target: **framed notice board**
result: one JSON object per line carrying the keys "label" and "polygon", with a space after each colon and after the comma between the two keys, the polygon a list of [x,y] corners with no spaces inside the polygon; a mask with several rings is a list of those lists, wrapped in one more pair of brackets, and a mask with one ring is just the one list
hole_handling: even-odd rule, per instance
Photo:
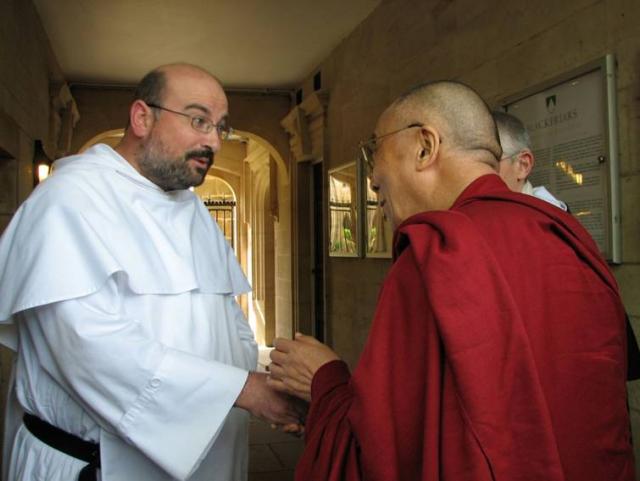
{"label": "framed notice board", "polygon": [[571,212],[591,234],[605,257],[611,263],[621,263],[621,236],[619,188],[619,164],[618,153],[615,62],[613,55],[608,55],[603,58],[505,99],[500,103],[503,109],[523,121],[530,135],[535,159],[535,165],[529,179],[533,186],[544,186],[558,198],[568,204]]}

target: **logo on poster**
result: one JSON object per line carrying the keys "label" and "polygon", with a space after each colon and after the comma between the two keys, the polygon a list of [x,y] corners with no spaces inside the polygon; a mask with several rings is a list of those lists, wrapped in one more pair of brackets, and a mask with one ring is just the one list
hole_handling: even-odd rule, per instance
{"label": "logo on poster", "polygon": [[545,99],[547,111],[551,114],[555,112],[557,100],[556,99],[556,95],[551,95],[553,96],[550,96]]}
{"label": "logo on poster", "polygon": [[562,112],[548,116],[544,118],[535,120],[526,124],[526,129],[530,132],[536,131],[540,129],[545,129],[551,127],[556,127],[561,124],[572,121],[578,118],[578,112],[575,108],[568,111]]}

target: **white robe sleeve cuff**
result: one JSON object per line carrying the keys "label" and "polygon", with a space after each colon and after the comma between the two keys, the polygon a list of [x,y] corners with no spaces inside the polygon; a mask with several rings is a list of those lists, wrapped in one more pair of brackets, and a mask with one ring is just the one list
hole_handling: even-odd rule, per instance
{"label": "white robe sleeve cuff", "polygon": [[174,478],[181,480],[187,479],[197,468],[211,447],[229,412],[246,382],[248,371],[231,366],[209,361],[176,350],[167,350],[157,370],[140,395],[123,417],[117,428],[123,438],[135,446]]}

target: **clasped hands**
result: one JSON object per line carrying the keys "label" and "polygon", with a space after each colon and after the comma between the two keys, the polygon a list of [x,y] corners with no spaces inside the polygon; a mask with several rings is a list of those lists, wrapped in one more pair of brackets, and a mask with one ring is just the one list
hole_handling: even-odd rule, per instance
{"label": "clasped hands", "polygon": [[254,416],[274,426],[280,427],[283,431],[295,434],[300,434],[304,431],[303,422],[307,408],[306,404],[289,395],[279,392],[267,385],[267,373],[249,372],[244,386],[233,406],[247,410]]}
{"label": "clasped hands", "polygon": [[255,416],[290,433],[301,435],[304,431],[304,421],[311,397],[311,384],[314,374],[323,364],[339,358],[332,350],[312,337],[296,333],[294,340],[279,338],[274,340],[275,349],[270,354],[272,362],[269,367],[269,374],[250,372],[243,388],[234,405],[245,409]]}

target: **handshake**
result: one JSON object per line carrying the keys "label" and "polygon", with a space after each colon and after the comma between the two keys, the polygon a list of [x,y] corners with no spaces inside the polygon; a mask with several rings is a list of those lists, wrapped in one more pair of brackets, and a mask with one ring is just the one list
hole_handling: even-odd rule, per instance
{"label": "handshake", "polygon": [[250,372],[244,387],[236,401],[235,406],[245,409],[255,416],[281,428],[283,431],[299,435],[304,432],[304,422],[311,398],[311,385],[314,374],[323,365],[339,358],[330,348],[311,337],[296,333],[294,340],[278,338],[274,341],[275,348],[270,355],[272,362],[268,368],[269,373]]}

